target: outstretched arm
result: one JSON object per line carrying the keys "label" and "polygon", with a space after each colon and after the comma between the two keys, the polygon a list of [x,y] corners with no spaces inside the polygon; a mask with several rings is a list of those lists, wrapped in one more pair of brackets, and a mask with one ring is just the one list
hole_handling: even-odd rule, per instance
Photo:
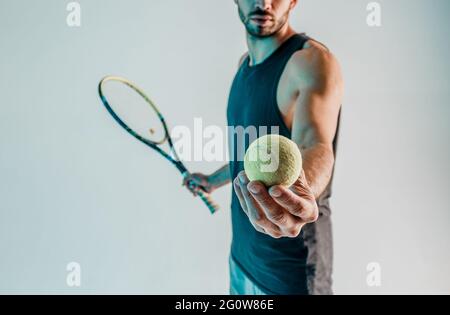
{"label": "outstretched arm", "polygon": [[334,163],[333,144],[341,102],[343,86],[340,69],[336,60],[330,53],[319,47],[312,47],[295,56],[294,63],[298,70],[294,79],[299,89],[299,94],[294,115],[292,129],[292,140],[300,147],[304,160],[303,171],[300,177],[292,187],[275,186],[268,189],[260,182],[249,182],[245,172],[241,172],[234,182],[234,188],[242,206],[256,230],[276,238],[285,237],[297,237],[305,224],[315,222],[319,214],[316,200],[323,192],[330,180]]}
{"label": "outstretched arm", "polygon": [[321,48],[312,48],[304,55],[297,58],[297,64],[299,68],[299,80],[300,94],[297,102],[292,125],[292,139],[300,148],[304,161],[303,166],[307,181],[316,199],[321,195],[330,181],[334,164],[333,142],[337,128],[339,112],[341,107],[343,91],[343,81],[339,64],[331,53]]}

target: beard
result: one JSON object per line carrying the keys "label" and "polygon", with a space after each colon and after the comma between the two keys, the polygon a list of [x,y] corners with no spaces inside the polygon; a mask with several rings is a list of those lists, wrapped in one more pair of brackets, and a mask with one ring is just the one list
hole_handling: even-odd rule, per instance
{"label": "beard", "polygon": [[289,17],[289,11],[283,14],[283,16],[277,20],[275,18],[271,21],[272,23],[266,26],[259,25],[253,22],[250,18],[245,16],[245,15],[239,7],[238,9],[240,18],[245,27],[247,31],[251,36],[259,38],[263,38],[270,37],[279,32],[282,28],[287,22]]}

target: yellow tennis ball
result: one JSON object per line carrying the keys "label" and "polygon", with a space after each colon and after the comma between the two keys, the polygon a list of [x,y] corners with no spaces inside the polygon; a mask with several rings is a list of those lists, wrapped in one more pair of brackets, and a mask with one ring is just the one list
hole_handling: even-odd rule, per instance
{"label": "yellow tennis ball", "polygon": [[250,181],[260,181],[267,187],[278,185],[288,187],[292,186],[299,177],[302,170],[302,157],[299,149],[296,143],[285,137],[278,135],[267,135],[256,140],[249,146],[244,159],[244,169]]}

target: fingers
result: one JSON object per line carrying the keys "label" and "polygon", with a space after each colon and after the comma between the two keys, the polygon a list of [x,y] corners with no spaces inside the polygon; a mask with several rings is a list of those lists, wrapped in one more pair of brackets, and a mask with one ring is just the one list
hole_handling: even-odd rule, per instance
{"label": "fingers", "polygon": [[289,189],[282,186],[274,186],[269,189],[269,193],[273,200],[290,213],[295,216],[298,217],[306,223],[313,222],[317,221],[318,214],[318,210],[316,202],[313,196],[308,195],[300,196],[295,193]]}
{"label": "fingers", "polygon": [[233,182],[235,192],[241,205],[241,207],[246,214],[248,215],[247,203],[246,205],[246,203],[240,187],[239,178],[237,176]]}
{"label": "fingers", "polygon": [[279,238],[283,236],[292,237],[297,237],[305,224],[315,222],[318,218],[318,207],[313,193],[307,182],[304,171],[297,181],[292,187],[288,188],[281,186],[276,186],[272,187],[268,190],[262,183],[255,181],[250,183],[244,171],[238,174],[233,183],[235,191],[243,210],[247,215],[252,225],[259,231],[267,234],[275,238]]}
{"label": "fingers", "polygon": [[186,186],[189,191],[195,196],[197,196],[200,191],[203,190],[201,186],[199,185],[200,183],[196,175],[194,174],[189,174],[189,175],[184,177],[182,182],[182,186]]}
{"label": "fingers", "polygon": [[314,194],[312,190],[309,185],[308,181],[307,181],[305,172],[302,170],[300,175],[298,179],[290,188],[293,192],[302,197],[308,199],[315,199]]}
{"label": "fingers", "polygon": [[248,184],[248,188],[254,198],[260,206],[268,220],[277,226],[283,231],[285,235],[292,237],[296,237],[300,232],[301,227],[303,223],[301,219],[295,216],[289,212],[285,209],[272,198],[263,184],[259,182],[252,182]]}
{"label": "fingers", "polygon": [[261,230],[257,227],[264,229],[265,233],[275,238],[280,238],[282,235],[280,228],[268,219],[258,203],[248,189],[247,185],[249,184],[249,181],[245,173],[246,172],[241,172],[235,180],[235,188],[237,184],[238,185],[240,197],[237,198],[240,198],[241,206],[246,207],[246,213],[252,223],[259,232]]}
{"label": "fingers", "polygon": [[256,224],[250,219],[250,215],[248,211],[248,207],[241,189],[241,184],[238,175],[233,182],[234,190],[235,191],[242,209],[249,218],[250,223],[252,224],[255,229],[256,230],[261,233],[265,234],[266,232],[262,227]]}
{"label": "fingers", "polygon": [[[248,207],[244,197],[242,193],[241,188],[239,177],[235,177],[237,178],[233,181],[235,192],[238,198],[241,205],[241,207],[248,217],[250,218],[248,210]],[[250,219],[250,222],[257,231],[261,233],[266,233],[264,229],[258,225],[254,224]]]}

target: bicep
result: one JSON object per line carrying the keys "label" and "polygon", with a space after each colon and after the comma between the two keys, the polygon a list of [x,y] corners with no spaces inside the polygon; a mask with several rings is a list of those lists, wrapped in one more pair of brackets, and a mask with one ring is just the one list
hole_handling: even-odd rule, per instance
{"label": "bicep", "polygon": [[292,140],[297,143],[302,150],[307,149],[315,145],[321,144],[331,148],[335,135],[337,127],[339,113],[342,101],[343,88],[343,84],[339,66],[334,59],[321,66],[317,73],[312,74],[307,83],[301,86],[295,109],[292,130]]}

